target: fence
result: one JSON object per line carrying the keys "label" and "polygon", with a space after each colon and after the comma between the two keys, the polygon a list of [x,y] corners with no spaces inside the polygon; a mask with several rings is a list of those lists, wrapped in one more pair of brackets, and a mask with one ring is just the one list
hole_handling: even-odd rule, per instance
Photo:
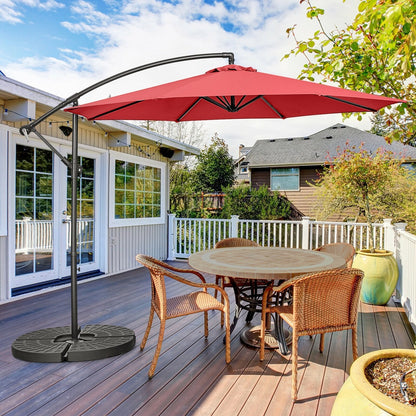
{"label": "fence", "polygon": [[416,236],[405,231],[402,226],[402,229],[398,229],[395,238],[395,247],[391,247],[395,250],[396,259],[399,267],[399,280],[396,289],[396,296],[405,309],[409,320],[414,330],[416,327]]}
{"label": "fence", "polygon": [[[256,241],[260,245],[270,247],[279,247],[313,249],[327,243],[340,242],[349,242],[357,249],[368,247],[369,237],[369,228],[366,223],[334,222],[313,221],[306,217],[299,221],[271,220],[242,220],[235,216],[228,219],[177,218],[172,213],[169,217],[169,259],[186,258],[195,252],[212,248],[221,239],[231,237],[241,237]],[[374,225],[374,247],[384,249],[386,229],[392,227],[390,219]]]}

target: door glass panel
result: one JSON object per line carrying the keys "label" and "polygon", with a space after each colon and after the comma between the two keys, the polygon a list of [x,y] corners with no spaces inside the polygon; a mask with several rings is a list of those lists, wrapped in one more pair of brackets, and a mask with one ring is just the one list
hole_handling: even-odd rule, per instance
{"label": "door glass panel", "polygon": [[16,145],[16,171],[15,198],[16,212],[15,223],[16,243],[15,247],[16,275],[20,275],[53,269],[53,208],[52,193],[53,171],[53,156],[51,151],[22,145]]}
{"label": "door glass panel", "polygon": [[[95,159],[80,157],[78,159],[81,169],[78,181],[77,200],[77,230],[78,234],[77,239],[77,264],[89,263],[95,261],[95,245],[94,240],[95,234],[94,211],[95,177],[94,179],[95,165]],[[68,171],[67,184],[67,221],[67,266],[70,266],[71,262],[70,251],[71,253],[71,229],[70,216],[72,211],[71,202],[71,178]]]}

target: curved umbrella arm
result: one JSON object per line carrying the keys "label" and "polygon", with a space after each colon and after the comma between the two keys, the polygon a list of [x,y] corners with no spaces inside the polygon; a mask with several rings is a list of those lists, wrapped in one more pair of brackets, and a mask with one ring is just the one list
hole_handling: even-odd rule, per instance
{"label": "curved umbrella arm", "polygon": [[30,133],[41,122],[57,111],[71,104],[73,104],[82,96],[106,84],[131,74],[163,65],[185,61],[201,59],[222,58],[227,58],[230,65],[234,64],[234,54],[231,52],[223,52],[221,53],[212,53],[189,55],[162,60],[143,65],[126,70],[109,77],[90,86],[79,92],[74,94],[40,117],[32,122],[20,128],[20,133],[24,135],[23,131]]}

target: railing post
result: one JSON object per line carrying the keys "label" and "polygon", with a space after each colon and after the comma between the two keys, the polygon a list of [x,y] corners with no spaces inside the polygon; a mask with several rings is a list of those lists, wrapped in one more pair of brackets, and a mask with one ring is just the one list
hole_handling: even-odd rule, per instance
{"label": "railing post", "polygon": [[396,254],[396,244],[395,231],[395,227],[392,223],[392,219],[384,219],[383,221],[384,235],[384,249],[392,251],[395,256]]}
{"label": "railing post", "polygon": [[231,233],[230,237],[238,237],[238,224],[239,216],[237,215],[231,215],[231,228],[230,233]]}
{"label": "railing post", "polygon": [[176,222],[176,215],[174,214],[168,214],[168,256],[167,260],[176,260],[176,239],[177,235]]}
{"label": "railing post", "polygon": [[311,224],[310,219],[309,217],[302,217],[302,249],[306,249],[305,250],[309,249],[309,239],[310,231],[309,229]]}

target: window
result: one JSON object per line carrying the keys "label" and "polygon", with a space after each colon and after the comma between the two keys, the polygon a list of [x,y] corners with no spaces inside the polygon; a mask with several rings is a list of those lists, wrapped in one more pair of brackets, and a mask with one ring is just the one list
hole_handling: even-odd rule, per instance
{"label": "window", "polygon": [[284,191],[299,190],[299,168],[272,168],[271,171],[271,190],[279,190]]}
{"label": "window", "polygon": [[243,174],[248,172],[248,168],[246,166],[242,166],[240,169],[240,173]]}
{"label": "window", "polygon": [[110,225],[116,226],[163,223],[165,220],[165,164],[159,162],[141,158],[129,156],[113,152],[110,159],[111,165],[110,178],[111,184],[110,193],[111,197],[110,206]]}

